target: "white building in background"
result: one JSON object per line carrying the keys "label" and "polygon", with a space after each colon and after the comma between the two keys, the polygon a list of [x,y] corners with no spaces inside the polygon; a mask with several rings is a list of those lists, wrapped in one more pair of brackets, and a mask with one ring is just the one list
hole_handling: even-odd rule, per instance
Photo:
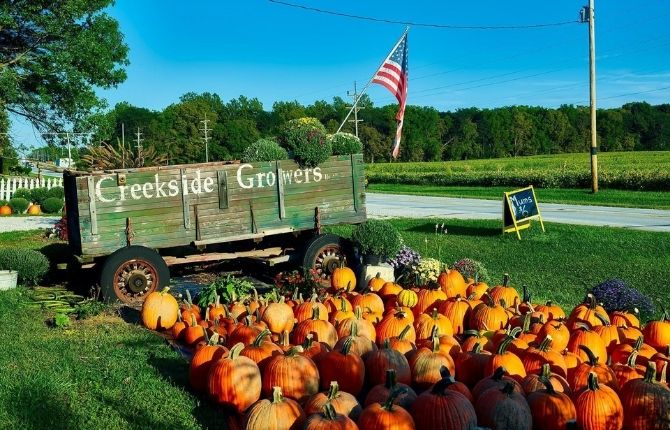
{"label": "white building in background", "polygon": [[62,168],[69,168],[74,167],[74,163],[72,159],[70,158],[60,158],[56,160],[56,166]]}

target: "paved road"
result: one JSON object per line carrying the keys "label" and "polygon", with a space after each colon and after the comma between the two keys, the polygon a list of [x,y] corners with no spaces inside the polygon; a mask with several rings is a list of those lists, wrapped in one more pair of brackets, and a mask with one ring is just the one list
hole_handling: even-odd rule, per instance
{"label": "paved road", "polygon": [[[477,219],[502,219],[502,201],[474,199],[371,193],[366,193],[367,214],[372,217],[423,217]],[[544,221],[586,225],[609,226],[643,230],[670,232],[670,210],[662,210],[576,205],[540,203],[540,210]]]}
{"label": "paved road", "polygon": [[0,232],[18,231],[39,229],[52,228],[54,225],[60,218],[59,216],[51,217],[53,216],[41,216],[21,217],[12,216],[8,217],[4,217],[0,218]]}

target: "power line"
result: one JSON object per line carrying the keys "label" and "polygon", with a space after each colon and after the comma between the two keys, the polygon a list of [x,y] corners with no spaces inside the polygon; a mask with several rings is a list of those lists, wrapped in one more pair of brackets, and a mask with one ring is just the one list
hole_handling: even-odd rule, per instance
{"label": "power line", "polygon": [[574,20],[551,23],[547,23],[523,25],[492,25],[486,26],[464,25],[425,23],[409,21],[403,21],[380,18],[351,14],[327,10],[276,0],[268,0],[269,2],[282,5],[320,13],[348,18],[378,22],[392,24],[399,24],[420,27],[451,29],[488,30],[528,29],[563,26],[577,23],[580,21]]}

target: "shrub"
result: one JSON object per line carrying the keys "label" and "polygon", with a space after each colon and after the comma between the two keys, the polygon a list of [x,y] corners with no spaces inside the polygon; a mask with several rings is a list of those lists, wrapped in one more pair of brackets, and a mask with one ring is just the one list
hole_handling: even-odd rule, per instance
{"label": "shrub", "polygon": [[260,139],[247,147],[244,151],[242,157],[242,162],[276,161],[274,160],[288,159],[288,152],[283,148],[273,139]]}
{"label": "shrub", "polygon": [[469,258],[464,258],[457,261],[453,264],[451,268],[457,270],[467,280],[468,278],[475,279],[481,282],[490,283],[490,278],[488,272],[481,262],[473,260]]}
{"label": "shrub", "polygon": [[0,251],[0,270],[14,270],[18,272],[18,281],[26,284],[35,284],[42,280],[49,269],[49,260],[40,252],[35,250],[19,248],[2,248]]}
{"label": "shrub", "polygon": [[393,256],[399,251],[402,245],[402,238],[399,232],[392,224],[387,221],[381,220],[369,220],[357,226],[353,231],[352,238],[358,246],[361,253],[368,255],[377,255],[386,258]]}
{"label": "shrub", "polygon": [[0,207],[3,206],[4,206],[8,204],[8,201],[1,199],[0,200]]}
{"label": "shrub", "polygon": [[328,159],[332,154],[332,147],[326,136],[325,128],[316,118],[300,118],[288,122],[280,131],[278,138],[279,143],[290,152],[290,153],[301,166],[310,167],[314,167]]}
{"label": "shrub", "polygon": [[64,201],[60,198],[54,197],[48,197],[42,204],[41,209],[46,213],[50,214],[59,213],[62,209],[64,205]]}
{"label": "shrub", "polygon": [[17,188],[12,195],[12,198],[22,198],[28,200],[26,201],[31,201],[32,197],[31,194],[31,190],[26,188]]}
{"label": "shrub", "polygon": [[45,187],[41,187],[39,188],[35,188],[31,190],[31,197],[30,199],[33,203],[38,205],[42,205],[44,202],[49,196],[48,197],[49,190]]}
{"label": "shrub", "polygon": [[54,197],[62,199],[64,199],[65,195],[64,192],[64,188],[59,186],[55,186],[48,190],[47,197]]}
{"label": "shrub", "polygon": [[25,212],[30,204],[28,200],[24,198],[20,197],[12,197],[14,198],[10,199],[9,204],[11,207],[14,213],[19,214],[21,214]]}
{"label": "shrub", "polygon": [[608,313],[610,313],[616,310],[632,312],[636,307],[639,311],[643,318],[651,316],[654,311],[654,307],[650,298],[637,290],[628,286],[622,279],[614,278],[605,281],[592,289],[591,292],[599,303],[600,302]]}
{"label": "shrub", "polygon": [[334,155],[347,155],[361,153],[363,149],[363,145],[358,137],[350,133],[341,132],[328,136],[328,140],[331,142],[332,150]]}

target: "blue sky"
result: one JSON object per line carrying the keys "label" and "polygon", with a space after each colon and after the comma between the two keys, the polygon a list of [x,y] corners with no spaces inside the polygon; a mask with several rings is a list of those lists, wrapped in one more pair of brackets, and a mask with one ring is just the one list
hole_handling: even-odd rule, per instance
{"label": "blue sky", "polygon": [[[368,81],[402,32],[405,26],[321,14],[276,4],[265,0],[226,1],[208,0],[119,0],[108,12],[118,20],[131,51],[127,80],[117,88],[100,92],[112,106],[119,101],[161,110],[187,92],[216,92],[226,101],[241,95],[258,98],[269,111],[275,101],[297,100],[305,105],[320,99],[331,101],[334,96],[346,97],[355,80],[360,88]],[[409,81],[408,104],[433,106],[442,111],[474,106],[484,108],[518,104],[556,107],[562,104],[588,104],[588,24],[575,24],[537,29],[493,30],[438,29],[415,26],[409,30]],[[654,104],[670,102],[670,89],[657,90],[670,85],[670,5],[665,0],[644,0],[633,2],[597,0],[596,7],[596,40],[599,107],[614,107],[630,101],[644,100]],[[578,12],[588,0],[455,2],[451,1],[286,0],[293,3],[344,13],[394,20],[438,24],[471,25],[527,25],[578,20]],[[374,84],[368,91],[375,105],[395,104],[395,98],[382,87]],[[13,134],[20,139],[35,140],[31,127],[16,121]]]}

